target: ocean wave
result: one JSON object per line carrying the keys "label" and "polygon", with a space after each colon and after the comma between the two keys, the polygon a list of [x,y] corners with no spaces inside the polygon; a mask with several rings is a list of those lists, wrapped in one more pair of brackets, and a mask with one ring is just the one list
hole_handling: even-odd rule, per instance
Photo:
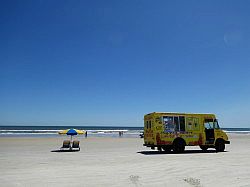
{"label": "ocean wave", "polygon": [[6,131],[15,132],[57,132],[61,130],[28,130],[24,129],[26,130],[0,130],[0,132],[8,132]]}
{"label": "ocean wave", "polygon": [[0,133],[0,135],[33,135],[31,134],[36,135],[54,135],[58,133],[19,133],[7,132],[3,132],[5,133]]}
{"label": "ocean wave", "polygon": [[229,133],[235,133],[246,134],[250,133],[250,131],[230,131],[224,130],[224,132]]}

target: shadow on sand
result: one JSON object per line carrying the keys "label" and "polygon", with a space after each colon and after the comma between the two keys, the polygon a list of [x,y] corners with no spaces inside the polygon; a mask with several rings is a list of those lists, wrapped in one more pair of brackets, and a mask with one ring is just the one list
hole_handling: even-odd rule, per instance
{"label": "shadow on sand", "polygon": [[50,152],[79,152],[81,150],[53,150]]}
{"label": "shadow on sand", "polygon": [[[215,153],[219,153],[215,150],[209,150],[205,151],[201,150],[186,150],[182,153],[175,153],[171,151],[172,152],[158,151],[144,151],[136,152],[144,155],[155,155],[170,154],[179,154],[177,155],[184,154],[196,154],[203,153],[201,154]],[[228,151],[224,151],[222,152],[226,152]]]}

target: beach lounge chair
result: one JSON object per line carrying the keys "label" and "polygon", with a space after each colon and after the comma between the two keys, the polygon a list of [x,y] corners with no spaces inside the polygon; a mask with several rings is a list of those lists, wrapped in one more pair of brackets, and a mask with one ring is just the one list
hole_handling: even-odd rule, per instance
{"label": "beach lounge chair", "polygon": [[75,150],[79,150],[80,152],[80,148],[79,143],[81,143],[77,140],[74,140],[72,144],[72,149]]}
{"label": "beach lounge chair", "polygon": [[63,147],[62,145],[61,150],[70,150],[71,148],[70,141],[68,140],[64,140],[63,143]]}

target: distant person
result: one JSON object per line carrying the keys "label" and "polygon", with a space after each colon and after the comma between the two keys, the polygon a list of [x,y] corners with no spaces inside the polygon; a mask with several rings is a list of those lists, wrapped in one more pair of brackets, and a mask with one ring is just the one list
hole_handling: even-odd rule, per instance
{"label": "distant person", "polygon": [[87,134],[87,130],[85,133],[85,137],[86,139],[88,135]]}
{"label": "distant person", "polygon": [[123,136],[122,135],[122,132],[120,130],[119,132],[119,137]]}

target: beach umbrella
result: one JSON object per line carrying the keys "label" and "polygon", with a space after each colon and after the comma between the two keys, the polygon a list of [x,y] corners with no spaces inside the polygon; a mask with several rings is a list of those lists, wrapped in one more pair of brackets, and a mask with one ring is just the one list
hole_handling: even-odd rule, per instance
{"label": "beach umbrella", "polygon": [[67,129],[65,130],[57,132],[61,135],[66,135],[64,134],[69,135],[71,136],[71,142],[72,140],[72,136],[77,135],[85,134],[86,132],[86,131],[74,129]]}

